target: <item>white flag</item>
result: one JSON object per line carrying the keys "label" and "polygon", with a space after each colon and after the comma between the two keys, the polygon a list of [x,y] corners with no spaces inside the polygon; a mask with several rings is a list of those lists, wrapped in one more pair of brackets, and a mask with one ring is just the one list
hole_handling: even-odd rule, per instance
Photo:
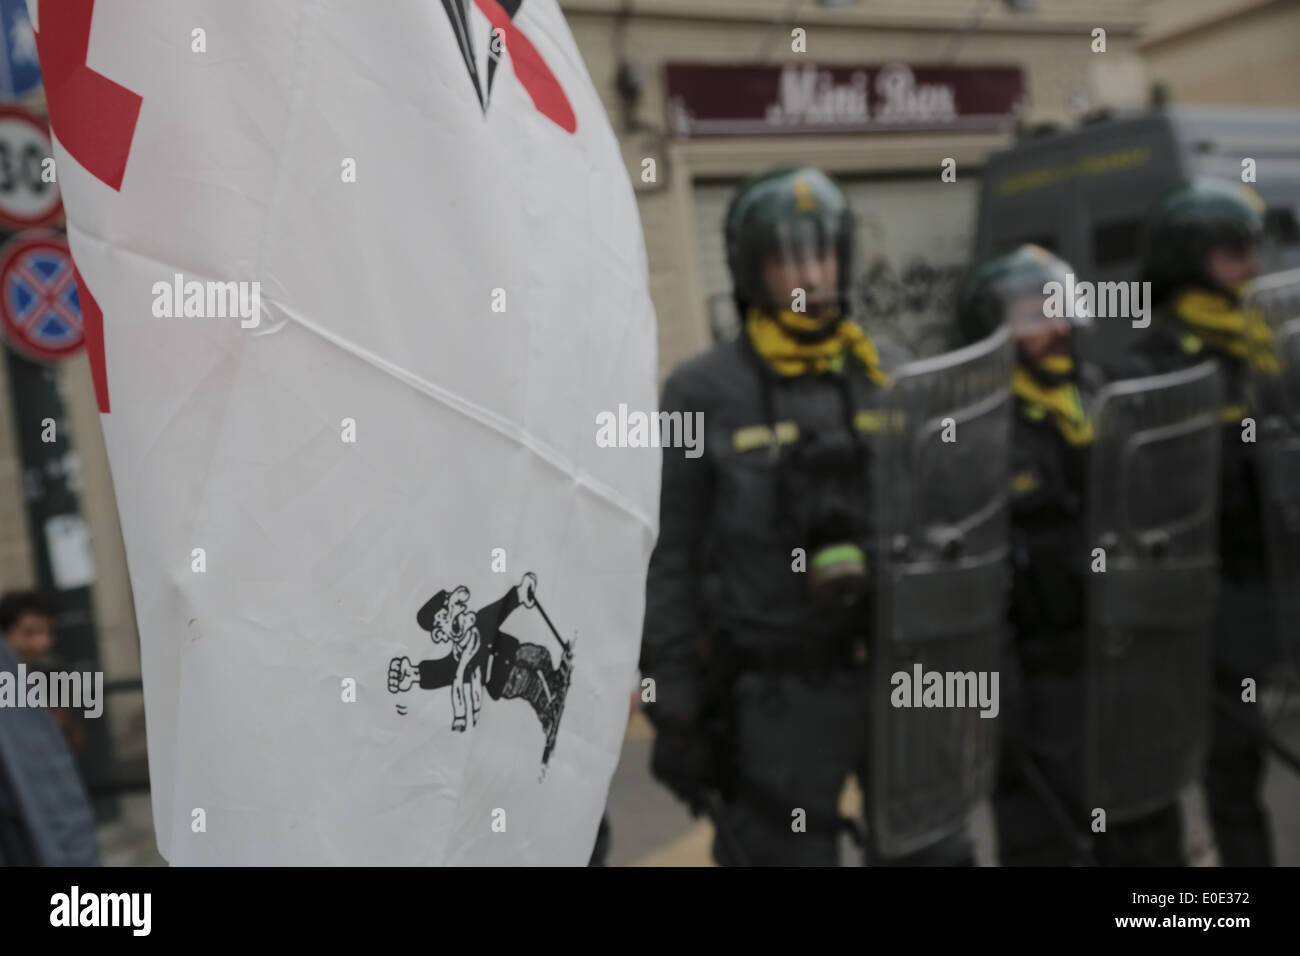
{"label": "white flag", "polygon": [[654,411],[655,329],[636,203],[612,131],[555,0],[337,0],[29,0],[46,85],[58,171],[139,620],[154,814],[160,852],[173,863],[392,864],[586,863],[622,739],[641,626],[646,561],[657,529],[658,451],[598,447],[597,417],[621,406]]}

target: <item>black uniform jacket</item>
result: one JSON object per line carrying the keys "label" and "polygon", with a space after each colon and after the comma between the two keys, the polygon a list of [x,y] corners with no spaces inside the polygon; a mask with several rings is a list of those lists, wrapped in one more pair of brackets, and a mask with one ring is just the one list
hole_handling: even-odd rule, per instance
{"label": "black uniform jacket", "polygon": [[1013,583],[1010,615],[1018,653],[1028,673],[1044,670],[1073,672],[1082,666],[1082,634],[1085,622],[1089,552],[1085,542],[1087,447],[1069,444],[1048,417],[1035,415],[1031,407],[1017,396],[1013,429],[1011,481],[1011,552]]}
{"label": "black uniform jacket", "polygon": [[[780,378],[767,370],[744,335],[679,365],[665,383],[661,409],[703,414],[703,455],[692,459],[683,448],[664,448],[659,537],[649,565],[641,672],[656,679],[658,702],[664,712],[689,712],[694,707],[700,638],[706,627],[726,634],[738,646],[765,646],[823,640],[865,627],[864,615],[819,608],[809,596],[806,573],[798,573],[795,549],[802,548],[810,564],[815,542],[827,527],[860,536],[868,520],[865,466],[857,456],[869,433],[883,426],[878,408],[879,388],[856,360],[846,361],[843,372]],[[882,353],[882,366],[892,368],[902,356]]]}

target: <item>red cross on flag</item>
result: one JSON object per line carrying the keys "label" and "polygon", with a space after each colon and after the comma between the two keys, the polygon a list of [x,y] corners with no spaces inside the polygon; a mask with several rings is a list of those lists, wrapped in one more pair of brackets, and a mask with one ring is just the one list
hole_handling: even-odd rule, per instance
{"label": "red cross on flag", "polygon": [[60,184],[139,621],[155,825],[161,853],[173,863],[392,864],[585,863],[619,751],[639,640],[647,558],[657,529],[658,449],[600,448],[598,421],[623,406],[654,413],[655,329],[636,203],[616,141],[555,0],[449,0],[391,5],[262,0],[28,0],[46,86]]}

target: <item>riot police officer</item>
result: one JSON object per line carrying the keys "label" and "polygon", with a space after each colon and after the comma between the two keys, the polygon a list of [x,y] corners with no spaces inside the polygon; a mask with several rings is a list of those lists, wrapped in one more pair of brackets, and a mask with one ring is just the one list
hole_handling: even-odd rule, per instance
{"label": "riot police officer", "polygon": [[[713,855],[723,865],[834,865],[837,860],[837,802],[847,773],[866,774],[868,617],[864,609],[868,524],[866,436],[882,422],[872,410],[894,364],[847,315],[854,222],[844,194],[822,171],[806,168],[772,170],[741,185],[725,219],[727,257],[743,327],[738,338],[681,364],[666,380],[661,406],[665,412],[704,413],[705,437],[703,457],[689,458],[679,449],[664,449],[659,539],[650,561],[641,670],[657,687],[647,712],[657,731],[652,760],[653,774],[697,810],[711,797],[718,833]],[[873,863],[969,864],[972,853],[964,829],[891,861],[868,849]]]}
{"label": "riot police officer", "polygon": [[[1065,284],[1072,267],[1040,247],[1027,245],[972,268],[958,291],[957,330],[963,341],[977,341],[1005,321],[1016,343],[1017,361],[1012,383],[1015,411],[1011,468],[1013,589],[1010,610],[1013,640],[1004,668],[1011,678],[999,774],[992,804],[1002,865],[1179,865],[1182,860],[1181,826],[1176,801],[1179,777],[1137,788],[1096,780],[1111,766],[1125,767],[1123,760],[1108,761],[1107,755],[1121,753],[1124,739],[1159,732],[1150,726],[1106,727],[1097,700],[1140,721],[1140,708],[1123,706],[1089,661],[1117,618],[1098,597],[1092,538],[1103,510],[1096,498],[1095,425],[1088,406],[1103,383],[1100,371],[1077,361],[1074,330],[1091,322],[1087,314],[1055,312],[1047,308],[1049,284]],[[1139,668],[1131,681],[1117,678],[1111,686],[1161,699],[1159,671],[1142,672],[1143,660],[1126,663],[1117,655],[1120,668]],[[1112,818],[1097,828],[1097,810],[1109,811]],[[1180,386],[1164,385],[1166,407]],[[1184,690],[1164,675],[1174,697]],[[1189,763],[1172,761],[1174,773]],[[1116,545],[1112,561],[1123,561]],[[1110,484],[1127,484],[1113,475]]]}
{"label": "riot police officer", "polygon": [[1258,272],[1257,251],[1263,235],[1262,202],[1247,186],[1199,178],[1170,192],[1159,204],[1150,225],[1141,280],[1150,282],[1154,313],[1151,331],[1116,367],[1118,374],[1137,375],[1182,368],[1211,358],[1220,368],[1226,391],[1221,413],[1222,447],[1219,541],[1221,565],[1219,604],[1215,625],[1214,680],[1218,710],[1213,721],[1205,792],[1222,865],[1272,865],[1272,848],[1262,791],[1265,763],[1263,745],[1250,726],[1259,720],[1253,704],[1243,702],[1242,680],[1258,681],[1279,656],[1271,619],[1272,605],[1253,443],[1243,441],[1245,420],[1252,415],[1249,400],[1253,326],[1242,307],[1242,292]]}

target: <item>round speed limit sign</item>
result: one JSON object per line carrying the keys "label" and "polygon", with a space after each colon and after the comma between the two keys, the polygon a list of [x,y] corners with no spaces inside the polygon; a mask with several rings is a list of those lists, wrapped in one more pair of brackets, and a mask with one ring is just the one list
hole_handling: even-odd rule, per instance
{"label": "round speed limit sign", "polygon": [[10,106],[0,106],[0,226],[15,231],[47,225],[58,216],[61,208],[60,194],[54,178],[53,150],[46,125],[30,111]]}

